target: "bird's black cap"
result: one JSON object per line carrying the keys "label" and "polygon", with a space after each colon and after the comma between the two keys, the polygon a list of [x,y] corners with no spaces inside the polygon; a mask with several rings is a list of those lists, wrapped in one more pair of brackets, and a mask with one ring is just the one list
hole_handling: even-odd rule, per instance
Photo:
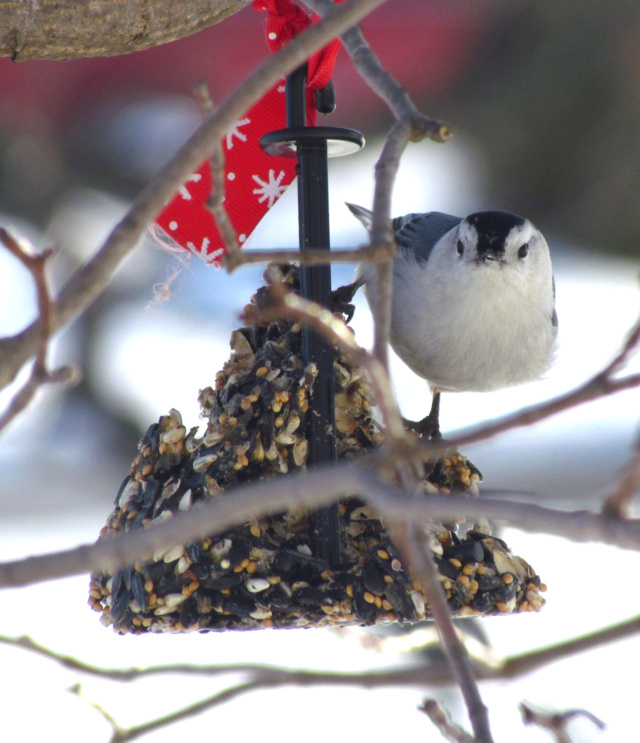
{"label": "bird's black cap", "polygon": [[476,229],[478,236],[477,252],[479,256],[504,254],[506,238],[513,228],[523,226],[525,221],[522,217],[508,212],[496,211],[486,211],[474,213],[466,217],[466,221]]}

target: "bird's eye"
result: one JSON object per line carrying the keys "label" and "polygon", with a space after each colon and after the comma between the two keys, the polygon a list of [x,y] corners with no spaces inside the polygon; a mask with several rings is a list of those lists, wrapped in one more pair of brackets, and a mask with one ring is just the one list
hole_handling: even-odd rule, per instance
{"label": "bird's eye", "polygon": [[523,259],[528,255],[529,251],[529,245],[530,244],[526,243],[520,247],[518,251],[518,258]]}
{"label": "bird's eye", "polygon": [[464,252],[464,246],[461,240],[457,240],[457,252],[459,256],[462,256]]}

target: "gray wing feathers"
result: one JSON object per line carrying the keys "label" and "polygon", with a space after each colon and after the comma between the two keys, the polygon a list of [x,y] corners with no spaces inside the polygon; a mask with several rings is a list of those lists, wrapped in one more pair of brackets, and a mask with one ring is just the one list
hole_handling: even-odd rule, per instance
{"label": "gray wing feathers", "polygon": [[393,224],[397,243],[400,248],[412,250],[418,260],[427,261],[433,247],[443,235],[461,222],[462,218],[449,215],[439,212],[430,212],[423,214],[410,214],[395,219]]}
{"label": "gray wing feathers", "polygon": [[[392,223],[397,243],[400,248],[414,251],[417,259],[427,261],[433,247],[444,234],[461,222],[462,218],[449,215],[439,212],[430,212],[428,213],[412,213],[393,219]],[[371,224],[371,211],[358,205],[347,203],[348,208],[365,227],[369,231]]]}

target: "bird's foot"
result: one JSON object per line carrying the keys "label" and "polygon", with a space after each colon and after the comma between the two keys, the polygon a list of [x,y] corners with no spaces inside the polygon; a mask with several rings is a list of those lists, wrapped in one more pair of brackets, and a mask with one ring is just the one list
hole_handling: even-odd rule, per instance
{"label": "bird's foot", "polygon": [[439,442],[443,442],[443,440],[439,425],[439,420],[429,415],[428,415],[420,421],[413,421],[403,418],[403,422],[406,428],[419,434],[421,438]]}
{"label": "bird's foot", "polygon": [[348,325],[352,318],[355,310],[354,306],[351,302],[359,288],[364,284],[364,280],[360,278],[350,284],[341,287],[331,292],[331,303],[332,311],[337,312],[342,312],[345,316],[345,321]]}

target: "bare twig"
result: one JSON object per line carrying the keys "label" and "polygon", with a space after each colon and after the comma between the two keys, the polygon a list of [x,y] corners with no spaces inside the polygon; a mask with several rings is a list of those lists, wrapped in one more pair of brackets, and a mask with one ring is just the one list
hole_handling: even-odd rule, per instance
{"label": "bare twig", "polygon": [[99,704],[90,700],[83,696],[78,685],[68,690],[76,694],[98,711],[101,715],[110,725],[112,729],[112,736],[109,743],[127,743],[160,728],[173,724],[197,715],[231,700],[240,694],[267,686],[278,685],[260,680],[252,680],[228,688],[207,698],[176,711],[162,716],[141,725],[123,729],[108,712]]}
{"label": "bare twig", "polygon": [[535,711],[525,703],[521,703],[519,706],[523,719],[524,725],[534,724],[541,728],[550,731],[555,738],[556,743],[571,743],[571,738],[566,728],[568,723],[575,717],[585,717],[601,730],[605,729],[605,724],[591,713],[585,710],[577,709],[571,710],[561,713],[549,714]]}
{"label": "bare twig", "polygon": [[[410,572],[413,578],[418,580],[428,598],[430,609],[437,626],[445,653],[449,662],[453,675],[462,693],[477,743],[492,743],[493,739],[489,726],[488,711],[481,698],[468,653],[455,628],[436,566],[431,553],[427,554],[419,537],[417,527],[406,522],[406,528],[399,545],[397,539],[397,529],[390,525],[392,538],[403,554],[404,560],[409,562]],[[405,541],[404,550],[399,546]]]}
{"label": "bare twig", "polygon": [[[351,673],[301,670],[253,663],[218,665],[170,664],[145,668],[112,669],[94,666],[41,645],[28,636],[14,637],[0,635],[0,643],[23,649],[55,662],[68,669],[93,676],[120,682],[130,682],[142,677],[174,673],[190,676],[214,677],[229,674],[247,674],[256,679],[271,677],[283,678],[283,683],[306,685],[327,684],[376,688],[384,686],[419,687],[429,686],[438,687],[451,685],[454,681],[448,664],[435,663],[424,666]],[[640,632],[640,615],[630,619],[575,638],[500,660],[493,658],[490,663],[473,656],[474,675],[480,680],[511,680],[577,654],[636,635]]]}
{"label": "bare twig", "polygon": [[436,700],[432,699],[426,699],[418,709],[427,715],[432,722],[438,729],[444,738],[452,743],[477,743],[475,739],[470,736],[458,726],[451,722],[446,712]]}
{"label": "bare twig", "polygon": [[111,739],[113,742],[121,740],[120,736],[124,731],[117,723],[111,714],[107,711],[100,704],[93,701],[84,696],[81,684],[78,683],[73,685],[66,690],[75,695],[87,703],[97,711],[110,726],[112,729],[113,735]]}
{"label": "bare twig", "polygon": [[[173,673],[190,676],[214,677],[229,674],[247,674],[253,679],[279,678],[284,683],[302,685],[325,684],[379,688],[385,686],[416,687],[438,687],[451,685],[454,681],[448,664],[437,663],[424,666],[352,673],[300,670],[253,663],[218,665],[170,664],[145,668],[112,669],[93,666],[39,644],[29,637],[9,637],[0,635],[0,643],[20,648],[35,653],[68,669],[93,676],[120,682],[129,682],[143,677]],[[624,622],[572,639],[489,664],[474,657],[473,663],[475,675],[479,680],[513,679],[578,653],[635,635],[640,631],[640,617],[635,617]]]}
{"label": "bare twig", "polygon": [[637,493],[640,486],[640,437],[636,442],[636,450],[634,455],[625,470],[617,485],[613,490],[606,498],[603,504],[602,509],[603,514],[613,518],[625,518],[629,516],[633,499]]}
{"label": "bare twig", "polygon": [[584,651],[593,649],[640,633],[640,615],[623,622],[568,640],[553,645],[528,652],[508,658],[497,668],[498,677],[509,679],[517,677]]}
{"label": "bare twig", "polygon": [[397,249],[391,223],[391,193],[400,162],[400,157],[408,143],[410,127],[408,119],[401,119],[393,128],[387,138],[379,159],[375,167],[375,186],[371,230],[371,244],[376,245],[385,245],[388,250],[388,260],[377,265],[376,277],[375,304],[372,308],[374,323],[374,354],[388,372],[388,347],[390,335],[392,307],[392,259]]}
{"label": "bare twig", "polygon": [[[383,66],[365,39],[360,28],[355,26],[342,33],[341,39],[357,70],[374,92],[383,99],[398,120],[409,118],[413,119],[411,141],[418,141],[427,137],[437,142],[444,142],[453,136],[452,129],[446,124],[423,115],[413,103],[408,93]],[[307,6],[327,19],[335,12],[336,6],[331,0],[303,0]]]}
{"label": "bare twig", "polygon": [[37,254],[31,246],[24,246],[6,230],[0,227],[0,241],[23,265],[32,275],[36,288],[39,319],[39,332],[36,338],[36,354],[29,379],[15,395],[6,411],[0,418],[0,431],[7,427],[30,403],[41,385],[52,383],[68,383],[77,378],[77,372],[67,365],[50,371],[47,366],[47,357],[52,325],[52,318],[55,309],[49,295],[46,273],[46,263],[53,254],[52,248]]}
{"label": "bare twig", "polygon": [[[209,160],[212,178],[212,184],[211,193],[206,205],[213,217],[226,250],[224,261],[233,259],[240,251],[236,232],[231,222],[224,204],[225,190],[225,180],[224,176],[225,160],[221,141],[217,141]],[[199,103],[204,119],[214,114],[215,107],[207,83],[201,81],[194,86],[194,92]]]}
{"label": "bare twig", "polygon": [[272,263],[281,264],[291,262],[306,266],[325,265],[329,263],[355,263],[363,261],[368,261],[378,263],[388,260],[388,247],[372,244],[355,249],[340,249],[328,251],[323,249],[311,249],[301,252],[296,249],[268,250],[260,250],[242,249],[233,259],[233,265],[225,266],[230,273],[242,265]]}
{"label": "bare twig", "polygon": [[[330,17],[304,31],[264,63],[231,94],[201,126],[137,198],[127,214],[113,230],[96,255],[75,273],[63,288],[57,299],[57,311],[52,319],[51,332],[55,333],[71,322],[95,301],[110,282],[116,269],[141,238],[148,225],[189,175],[209,157],[219,141],[241,115],[279,79],[303,63],[309,56],[345,30],[356,23],[385,0],[351,0],[338,8]],[[0,355],[3,360],[0,370],[0,389],[10,383],[27,360],[35,353],[41,328],[39,320],[16,336],[0,340]]]}

